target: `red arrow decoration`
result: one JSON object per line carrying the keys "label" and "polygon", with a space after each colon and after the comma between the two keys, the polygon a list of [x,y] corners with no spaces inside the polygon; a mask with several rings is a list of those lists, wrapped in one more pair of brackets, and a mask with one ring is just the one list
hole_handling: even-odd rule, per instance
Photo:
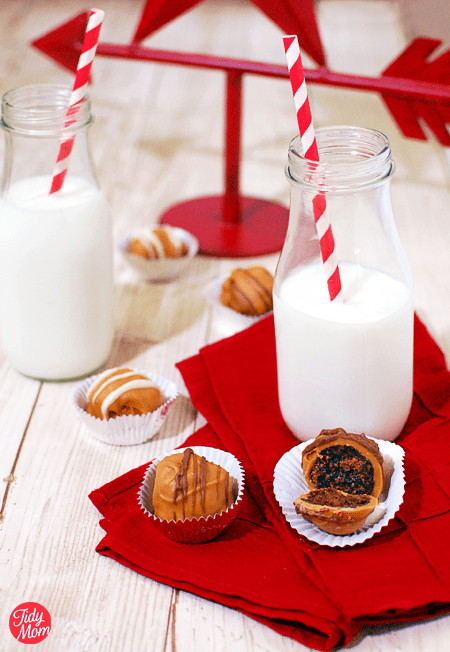
{"label": "red arrow decoration", "polygon": [[[248,0],[254,5],[280,28],[284,34],[297,34],[300,46],[318,65],[325,65],[325,57],[315,17],[314,0]],[[141,18],[133,38],[133,43],[140,43],[148,36],[204,0],[150,0],[146,1]]]}
{"label": "red arrow decoration", "polygon": [[[200,54],[175,52],[144,48],[135,40],[130,45],[98,44],[96,54],[102,56],[220,70],[226,74],[227,86],[225,101],[226,128],[225,133],[225,192],[217,196],[196,199],[176,205],[160,217],[160,222],[173,224],[189,230],[199,238],[201,252],[212,255],[233,256],[261,255],[279,250],[283,245],[288,218],[287,208],[272,202],[241,196],[239,188],[239,175],[242,77],[247,74],[289,79],[288,67]],[[429,57],[441,42],[430,39],[417,39],[377,78],[334,73],[324,66],[304,71],[306,82],[379,93],[405,137],[426,140],[427,136],[420,123],[420,119],[426,124],[442,145],[450,147],[450,137],[446,127],[450,120],[450,50],[430,62]],[[76,70],[88,16],[86,11],[46,35],[32,41],[34,46],[74,73]],[[147,1],[147,7],[165,5],[165,0]],[[263,4],[263,0],[255,0],[255,4]],[[270,236],[261,238],[262,231]],[[289,6],[295,0],[286,0]],[[185,5],[192,1],[185,0]]]}
{"label": "red arrow decoration", "polygon": [[35,40],[31,44],[38,49],[61,65],[73,72],[76,72],[79,57],[81,50],[90,12],[85,11],[66,22],[58,26],[57,28]]}
{"label": "red arrow decoration", "polygon": [[[429,96],[425,95],[421,99],[407,100],[382,94],[382,98],[405,137],[426,140],[427,136],[420,123],[420,119],[427,125],[441,144],[450,148],[450,136],[445,125],[450,122],[450,105],[434,101]],[[430,55],[441,45],[441,41],[428,38],[418,38],[395,60],[383,71],[382,76],[416,80],[444,84],[450,84],[450,49],[434,60],[429,60]]]}
{"label": "red arrow decoration", "polygon": [[[450,147],[450,136],[445,125],[450,124],[450,49],[434,59],[429,58],[442,41],[426,38],[419,38],[412,42],[401,55],[384,70],[381,77],[374,78],[336,73],[323,66],[313,70],[305,70],[305,78],[308,83],[379,93],[404,136],[408,138],[427,140],[427,135],[422,126],[421,122],[427,126],[443,146]],[[288,79],[289,75],[286,66],[275,65],[197,54],[175,52],[143,48],[136,44],[122,45],[98,43],[97,56],[102,56],[207,68],[242,74],[246,73]],[[71,71],[75,73],[89,12],[84,12],[34,41],[32,45]]]}

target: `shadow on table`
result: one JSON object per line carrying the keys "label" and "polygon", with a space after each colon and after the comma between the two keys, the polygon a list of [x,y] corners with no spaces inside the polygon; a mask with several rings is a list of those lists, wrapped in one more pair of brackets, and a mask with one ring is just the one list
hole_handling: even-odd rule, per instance
{"label": "shadow on table", "polygon": [[214,273],[214,267],[209,260],[198,257],[193,264],[190,274],[180,278],[173,282],[161,283],[151,283],[140,280],[135,283],[127,283],[116,286],[115,297],[115,319],[116,325],[115,364],[120,364],[140,354],[156,343],[160,343],[188,329],[198,320],[206,305],[204,289]]}

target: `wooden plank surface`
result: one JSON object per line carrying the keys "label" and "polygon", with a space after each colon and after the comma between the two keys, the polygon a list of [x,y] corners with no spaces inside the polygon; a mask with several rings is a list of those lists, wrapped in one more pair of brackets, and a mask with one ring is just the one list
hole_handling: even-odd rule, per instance
{"label": "wooden plank surface", "polygon": [[[109,447],[92,438],[78,419],[71,402],[77,383],[42,384],[16,374],[0,351],[0,459],[2,514],[0,525],[0,652],[17,652],[24,647],[9,634],[7,621],[14,606],[29,599],[45,605],[52,615],[52,634],[38,646],[44,652],[186,652],[227,651],[240,652],[304,652],[308,649],[229,609],[149,580],[94,552],[102,533],[98,513],[87,498],[91,490],[178,444],[204,422],[191,404],[175,363],[197,352],[200,347],[228,333],[204,298],[204,287],[243,261],[198,257],[179,281],[159,285],[143,283],[115,250],[116,309],[116,338],[109,365],[134,364],[175,380],[181,393],[157,439],[136,447]],[[92,149],[100,180],[113,214],[115,244],[132,227],[152,223],[174,202],[223,191],[223,113],[224,79],[221,73],[98,58],[94,63],[91,93],[96,120],[91,132]],[[416,308],[450,360],[450,276],[449,177],[446,152],[434,142],[418,143],[403,139],[378,96],[317,87],[309,89],[316,126],[347,123],[378,128],[389,136],[397,169],[391,190],[398,229],[414,272]],[[281,31],[245,0],[208,0],[150,37],[144,44],[157,48],[191,51],[284,64]],[[283,174],[289,140],[297,132],[289,82],[248,77],[244,85],[244,115],[241,188],[244,193],[289,204],[289,187]],[[322,0],[316,3],[321,32],[333,70],[376,76],[406,45],[397,5],[386,0]],[[29,46],[29,42],[87,7],[77,0],[44,1],[9,0],[0,4],[0,92],[34,81],[72,81],[72,76]],[[445,652],[450,635],[450,616],[416,624],[365,630],[351,648],[361,652]],[[144,3],[139,0],[105,0],[99,5],[107,12],[101,38],[104,42],[129,43]],[[274,273],[278,255],[245,260],[246,265],[259,261]]]}

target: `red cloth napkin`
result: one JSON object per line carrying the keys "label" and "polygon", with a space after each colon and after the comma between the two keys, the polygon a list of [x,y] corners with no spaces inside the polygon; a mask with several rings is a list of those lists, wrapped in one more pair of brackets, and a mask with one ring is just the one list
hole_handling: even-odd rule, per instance
{"label": "red cloth napkin", "polygon": [[137,494],[147,463],[91,493],[90,498],[105,518],[100,523],[107,533],[96,550],[151,578],[227,605],[310,647],[325,650],[348,643],[364,625],[413,620],[450,611],[450,557],[446,546],[450,533],[450,376],[442,353],[417,317],[415,323],[414,398],[410,416],[397,442],[405,448],[406,498],[395,518],[381,532],[361,545],[343,548],[327,548],[310,542],[293,531],[284,519],[272,491],[274,465],[285,452],[299,443],[283,423],[277,400],[276,362],[273,317],[267,317],[239,334],[203,348],[199,354],[178,364],[193,402],[209,423],[191,437],[184,444],[215,446],[231,452],[240,460],[246,472],[246,492],[237,520],[225,535],[207,544],[188,546],[164,539],[137,506]]}

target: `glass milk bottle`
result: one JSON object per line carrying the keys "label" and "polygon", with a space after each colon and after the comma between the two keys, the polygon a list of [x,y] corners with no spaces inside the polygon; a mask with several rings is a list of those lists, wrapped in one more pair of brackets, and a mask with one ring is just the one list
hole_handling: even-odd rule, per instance
{"label": "glass milk bottle", "polygon": [[[290,219],[285,243],[278,263],[274,284],[274,311],[280,409],[286,424],[301,441],[314,438],[324,429],[343,428],[349,432],[362,432],[369,436],[393,441],[400,432],[409,414],[412,398],[413,356],[413,288],[410,268],[400,243],[393,217],[390,196],[390,180],[395,170],[388,139],[380,132],[355,127],[330,127],[316,130],[320,164],[303,159],[300,138],[296,137],[290,143],[286,173],[291,186]],[[313,198],[322,194],[334,238],[342,289],[337,298],[330,300],[313,210]]]}
{"label": "glass milk bottle", "polygon": [[[80,378],[98,370],[109,356],[113,338],[113,279],[111,223],[107,206],[95,176],[88,144],[88,130],[93,121],[89,96],[82,101],[70,127],[64,127],[71,89],[62,85],[44,84],[20,87],[7,92],[2,99],[2,126],[6,137],[5,154],[0,203],[0,334],[3,351],[13,366],[21,373],[34,378],[53,381]],[[60,191],[49,194],[62,135],[75,135],[73,148],[69,158],[68,172]]]}

